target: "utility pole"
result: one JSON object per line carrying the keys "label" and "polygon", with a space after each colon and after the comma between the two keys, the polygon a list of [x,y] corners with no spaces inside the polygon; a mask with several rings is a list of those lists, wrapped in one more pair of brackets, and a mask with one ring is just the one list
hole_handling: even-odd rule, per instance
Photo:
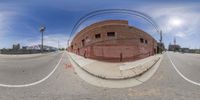
{"label": "utility pole", "polygon": [[174,52],[178,51],[175,49],[177,49],[176,46],[176,38],[174,36]]}
{"label": "utility pole", "polygon": [[174,36],[174,45],[176,45],[176,38]]}
{"label": "utility pole", "polygon": [[162,37],[163,39],[162,35],[162,31],[160,30],[159,34],[160,32],[160,38],[159,49],[159,53],[162,53],[164,48],[164,44],[162,42]]}
{"label": "utility pole", "polygon": [[160,43],[162,43],[162,31],[160,31]]}
{"label": "utility pole", "polygon": [[59,39],[58,41],[58,51],[59,49]]}
{"label": "utility pole", "polygon": [[40,29],[41,34],[42,32],[41,37],[41,53],[43,53],[43,35],[46,28],[45,26],[41,26]]}

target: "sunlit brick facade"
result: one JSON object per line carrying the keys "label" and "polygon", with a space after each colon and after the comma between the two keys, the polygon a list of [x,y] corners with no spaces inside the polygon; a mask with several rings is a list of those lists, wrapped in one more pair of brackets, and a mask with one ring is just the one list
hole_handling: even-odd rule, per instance
{"label": "sunlit brick facade", "polygon": [[132,61],[137,59],[141,59],[155,54],[157,51],[157,41],[151,36],[147,33],[137,28],[128,25],[128,21],[124,20],[105,20],[107,21],[103,21],[95,23],[85,28],[78,33],[73,39],[69,48],[69,51],[85,57],[99,60],[108,61]]}

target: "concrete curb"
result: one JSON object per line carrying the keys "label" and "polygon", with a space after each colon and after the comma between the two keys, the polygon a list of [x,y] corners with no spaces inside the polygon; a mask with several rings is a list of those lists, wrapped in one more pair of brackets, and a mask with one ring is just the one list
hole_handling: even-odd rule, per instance
{"label": "concrete curb", "polygon": [[135,68],[131,70],[135,72],[135,75],[127,76],[125,76],[121,79],[125,79],[134,78],[140,76],[146,72],[154,66],[160,59],[160,57],[156,58],[150,61],[145,63],[142,65],[135,67],[137,68]]}
{"label": "concrete curb", "polygon": [[[144,63],[139,65],[134,68],[127,70],[119,72],[121,73],[121,76],[113,77],[108,77],[104,75],[96,74],[92,73],[85,68],[80,66],[68,53],[68,56],[73,65],[77,66],[89,74],[96,77],[107,80],[123,80],[133,78],[140,76],[150,69],[160,60],[160,56],[156,57],[156,58]],[[126,71],[132,71],[132,73],[135,72],[133,73],[135,74],[131,74]]]}

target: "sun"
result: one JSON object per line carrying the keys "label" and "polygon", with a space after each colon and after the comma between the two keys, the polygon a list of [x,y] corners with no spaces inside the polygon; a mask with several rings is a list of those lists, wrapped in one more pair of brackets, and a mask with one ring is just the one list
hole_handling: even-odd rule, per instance
{"label": "sun", "polygon": [[169,23],[172,27],[173,26],[177,27],[182,25],[183,24],[183,20],[179,18],[171,18],[169,19]]}

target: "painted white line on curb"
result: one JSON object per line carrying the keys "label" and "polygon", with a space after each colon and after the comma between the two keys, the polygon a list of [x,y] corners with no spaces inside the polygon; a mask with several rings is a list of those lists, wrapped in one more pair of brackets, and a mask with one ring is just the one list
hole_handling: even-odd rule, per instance
{"label": "painted white line on curb", "polygon": [[172,64],[173,67],[180,76],[187,81],[193,84],[200,86],[200,83],[198,83],[189,79],[182,74],[177,68],[171,59],[168,55],[167,53],[167,56]]}
{"label": "painted white line on curb", "polygon": [[64,52],[61,57],[59,61],[54,68],[47,76],[40,80],[32,83],[20,85],[10,85],[4,84],[0,84],[0,87],[26,87],[36,85],[46,80],[47,79],[55,72],[59,65],[62,60],[63,56],[65,52]]}

